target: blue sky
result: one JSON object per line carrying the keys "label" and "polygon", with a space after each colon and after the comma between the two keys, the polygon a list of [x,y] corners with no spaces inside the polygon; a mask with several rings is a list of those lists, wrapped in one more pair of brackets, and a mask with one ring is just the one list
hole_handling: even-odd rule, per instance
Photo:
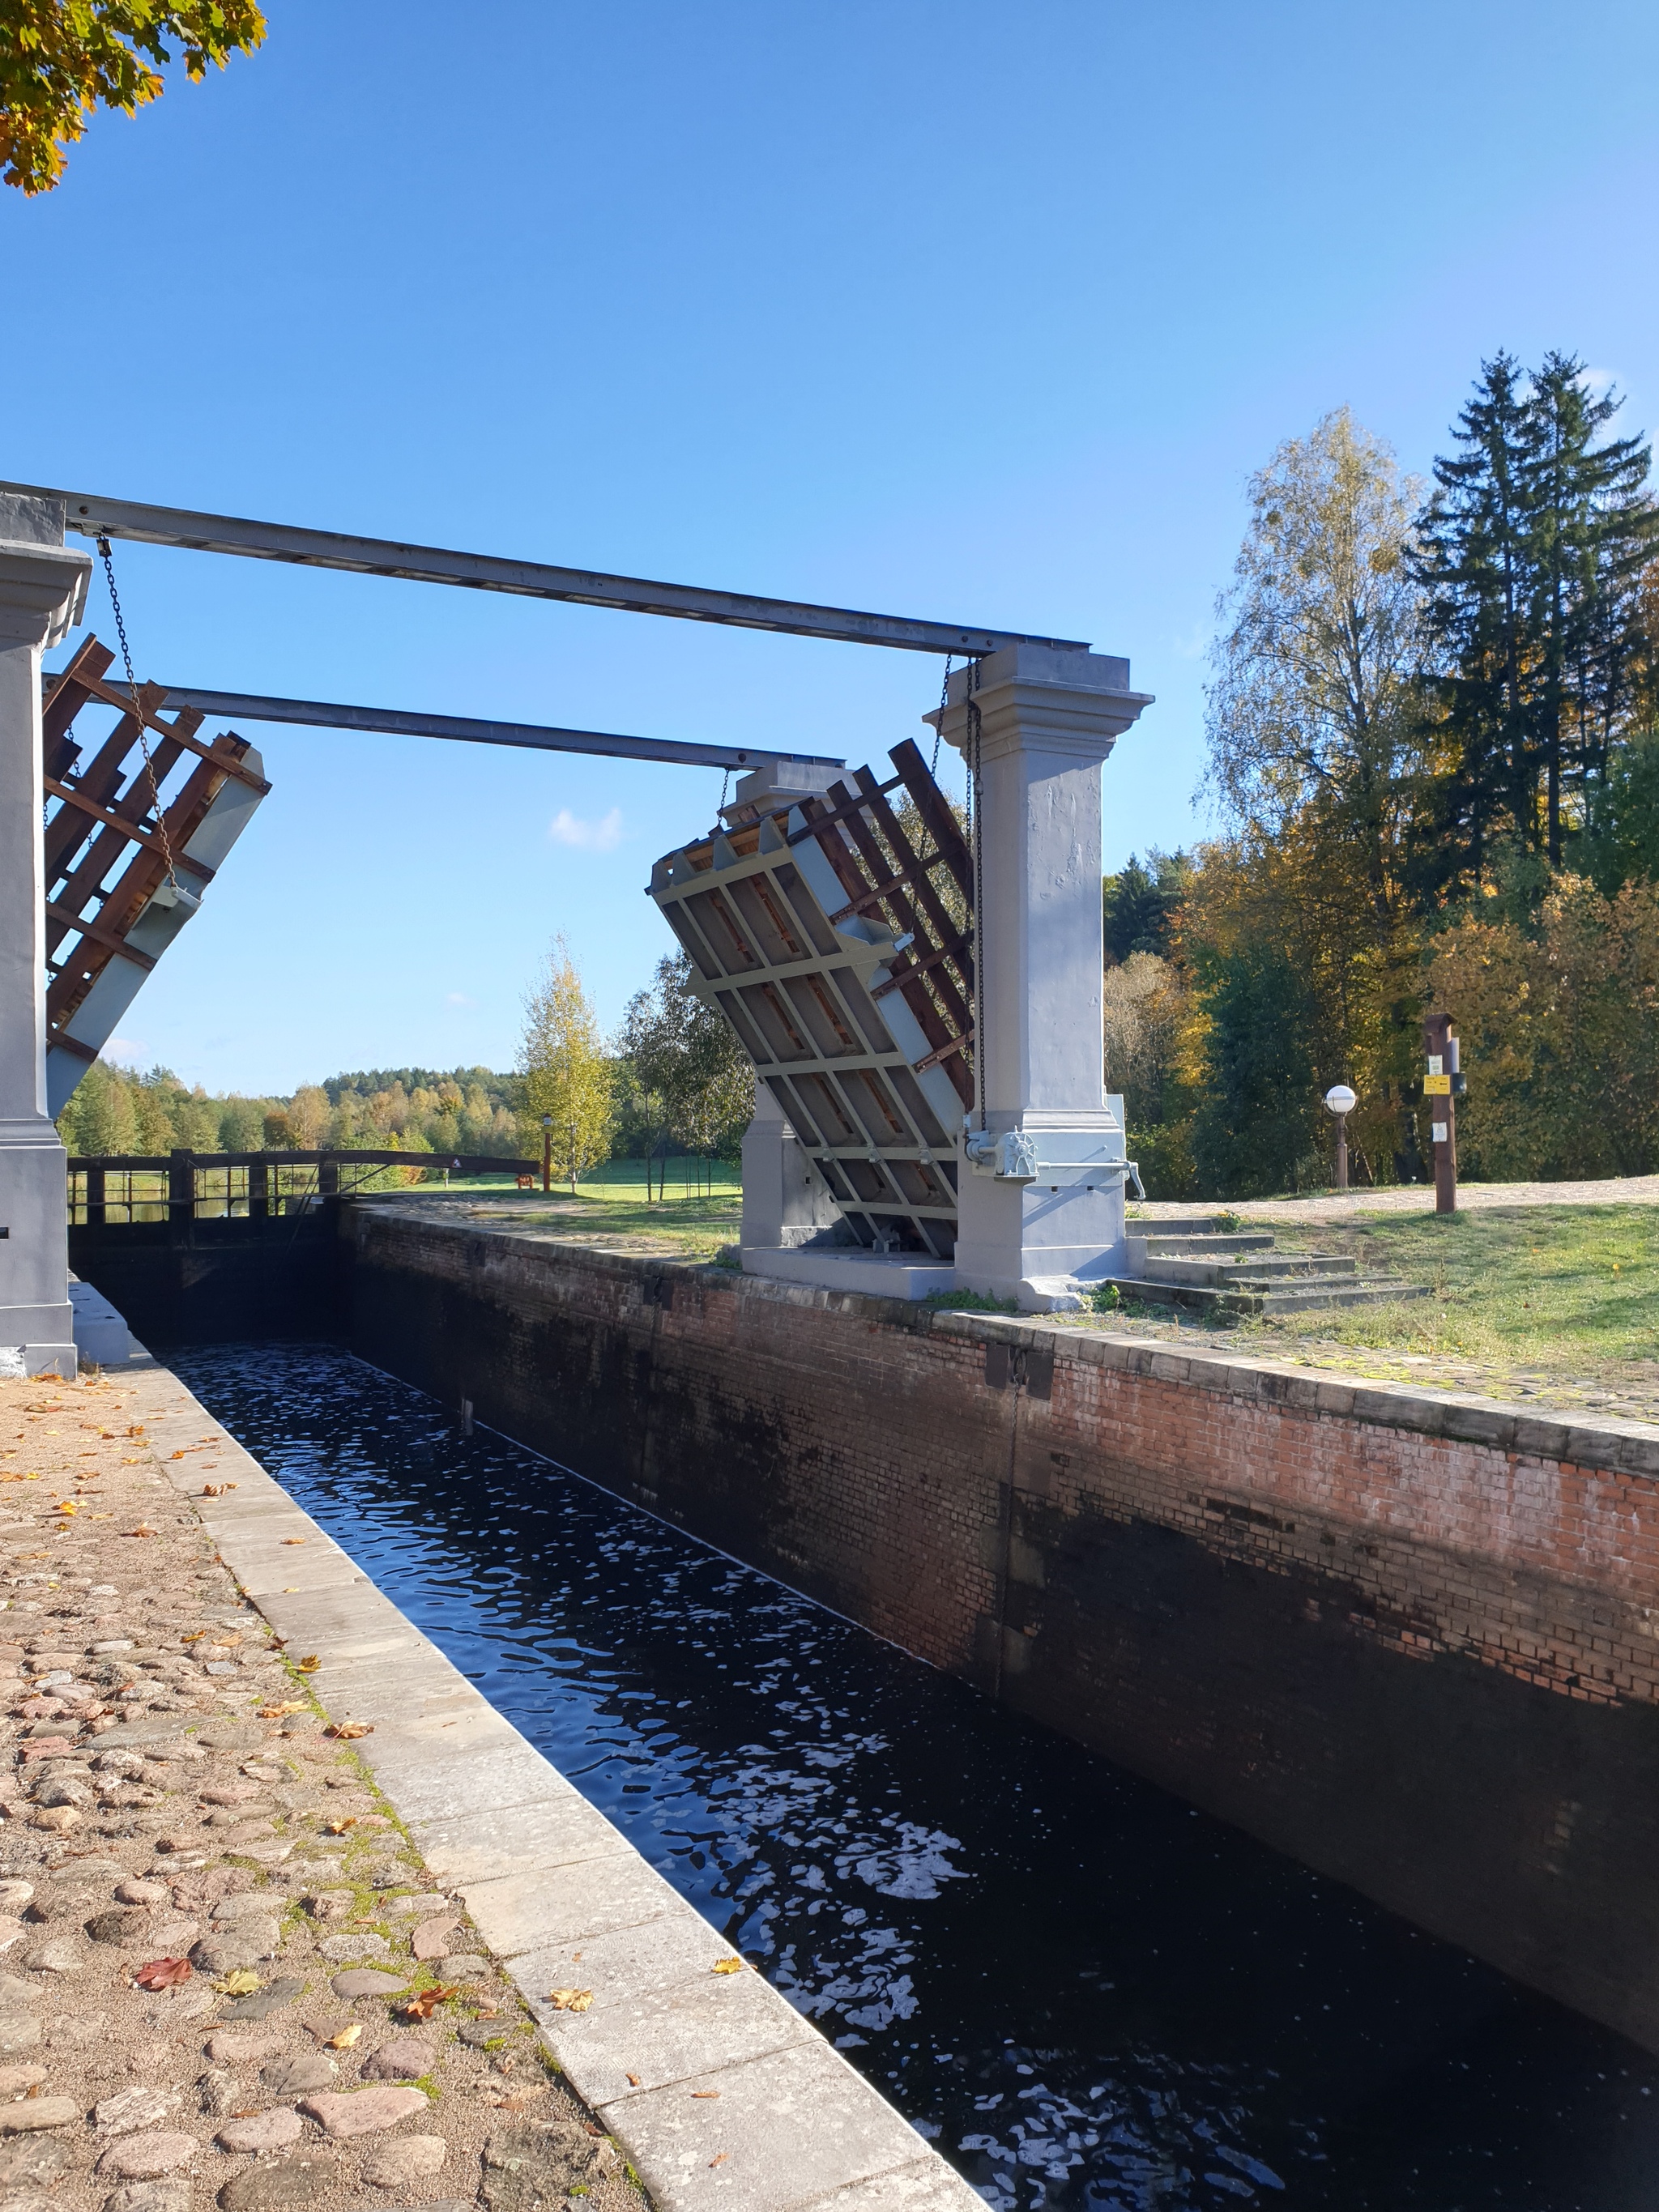
{"label": "blue sky", "polygon": [[[1158,698],[1106,768],[1105,862],[1198,835],[1204,649],[1243,523],[1245,481],[1276,445],[1341,402],[1425,470],[1486,354],[1571,348],[1629,393],[1626,427],[1654,423],[1656,10],[1629,0],[1125,6],[1115,0],[873,0],[440,5],[423,0],[271,0],[267,46],[139,117],[97,118],[52,196],[0,195],[0,274],[12,313],[0,374],[0,476],[768,593],[1091,638]],[[127,1052],[216,1088],[284,1091],[345,1066],[511,1061],[523,989],[552,934],[564,931],[609,1024],[668,943],[642,889],[653,856],[708,826],[720,780],[710,772],[296,731],[257,730],[275,793],[126,1023]],[[185,683],[882,758],[938,696],[933,659],[130,546],[117,557],[140,673]]]}

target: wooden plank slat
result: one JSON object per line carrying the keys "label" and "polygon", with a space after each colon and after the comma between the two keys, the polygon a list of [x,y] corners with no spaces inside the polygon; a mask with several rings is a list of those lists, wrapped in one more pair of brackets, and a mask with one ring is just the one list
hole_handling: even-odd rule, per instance
{"label": "wooden plank slat", "polygon": [[48,917],[64,925],[65,931],[75,931],[117,953],[145,969],[153,969],[156,963],[155,957],[130,945],[120,933],[104,926],[101,921],[89,921],[49,899],[46,902]]}
{"label": "wooden plank slat", "polygon": [[[77,787],[70,786],[55,778],[46,777],[42,779],[46,788],[73,807],[112,828],[124,831],[127,838],[164,857],[166,849],[159,838],[83,795]],[[188,871],[204,883],[211,881],[215,872],[202,863],[191,860],[175,848],[173,856],[177,866]]]}

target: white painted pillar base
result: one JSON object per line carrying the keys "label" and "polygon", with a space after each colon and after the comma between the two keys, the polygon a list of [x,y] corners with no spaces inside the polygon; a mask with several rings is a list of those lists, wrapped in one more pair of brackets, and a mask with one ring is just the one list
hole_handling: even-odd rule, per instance
{"label": "white painted pillar base", "polygon": [[1127,660],[1021,644],[953,676],[941,726],[947,743],[967,752],[970,683],[981,724],[981,1033],[976,1041],[979,1097],[959,1152],[957,1287],[1017,1300],[1025,1311],[1080,1304],[1075,1285],[1117,1272],[1124,1258],[1123,1129],[1104,1098],[1103,1056],[1100,768],[1118,737],[1151,701],[1130,690]]}
{"label": "white painted pillar base", "polygon": [[65,549],[64,503],[0,494],[0,1374],[74,1376],[77,1369],[68,1288],[66,1156],[46,1110],[45,890],[43,883],[41,655],[80,621],[91,559]]}

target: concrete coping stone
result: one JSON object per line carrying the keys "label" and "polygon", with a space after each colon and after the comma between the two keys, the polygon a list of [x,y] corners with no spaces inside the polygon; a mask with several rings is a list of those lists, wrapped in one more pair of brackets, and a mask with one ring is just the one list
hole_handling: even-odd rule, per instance
{"label": "concrete coping stone", "polygon": [[[150,1422],[147,1439],[180,1495],[202,1517],[226,1565],[280,1638],[300,1633],[322,1662],[310,1682],[334,1719],[374,1715],[374,1732],[353,1742],[412,1839],[524,1996],[548,2048],[639,2173],[658,2212],[698,2212],[715,2200],[740,2212],[801,2212],[811,2203],[851,2212],[983,2212],[981,2199],[819,2033],[754,1970],[715,1972],[732,1948],[482,1694],[234,1441],[219,1446],[219,1476],[263,1481],[258,1513],[235,1511],[234,1498],[201,1498],[199,1469],[166,1453],[210,1418],[173,1376],[179,1401]],[[155,1740],[194,1723],[142,1723],[107,1733],[100,1744]],[[592,2009],[580,2015],[550,2006],[548,1991],[578,1983],[593,1991]],[[282,1984],[223,2012],[228,2021],[300,1994]],[[289,1535],[307,1540],[284,1550],[282,1587],[261,1590],[267,1562]],[[201,1732],[263,1740],[264,1729],[216,1720]],[[720,2102],[691,2100],[689,2088],[716,2084]]]}
{"label": "concrete coping stone", "polygon": [[1583,1469],[1659,1479],[1659,1425],[1611,1418],[1595,1420],[1553,1416],[1510,1401],[1383,1380],[1329,1378],[1291,1363],[1199,1349],[1174,1352],[1157,1340],[1048,1323],[1039,1318],[953,1310],[750,1276],[701,1262],[562,1240],[553,1231],[526,1234],[520,1224],[449,1219],[393,1200],[348,1200],[435,1236],[487,1239],[523,1256],[551,1264],[563,1258],[632,1283],[641,1291],[665,1276],[689,1287],[839,1314],[905,1330],[1052,1352],[1057,1360],[1113,1368],[1152,1380],[1286,1407],[1294,1411],[1481,1445],[1508,1454],[1557,1461]]}

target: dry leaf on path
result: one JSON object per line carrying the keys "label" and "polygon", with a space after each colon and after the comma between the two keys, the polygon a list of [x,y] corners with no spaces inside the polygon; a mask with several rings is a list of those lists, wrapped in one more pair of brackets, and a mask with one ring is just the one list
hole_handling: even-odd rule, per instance
{"label": "dry leaf on path", "polygon": [[625,2077],[630,2086],[636,2087],[641,2086],[641,2076],[632,2073],[628,2073]]}
{"label": "dry leaf on path", "polygon": [[347,1815],[327,1820],[324,1825],[326,1832],[332,1835],[342,1835],[357,1825],[357,1816]]}
{"label": "dry leaf on path", "polygon": [[137,1986],[148,1990],[157,1991],[181,1985],[192,1978],[193,1969],[187,1958],[162,1958],[142,1965],[136,1971],[133,1978]]}
{"label": "dry leaf on path", "polygon": [[347,1722],[330,1725],[323,1731],[325,1735],[341,1741],[354,1741],[374,1732],[373,1724],[358,1722]]}
{"label": "dry leaf on path", "polygon": [[259,1977],[252,1969],[239,1969],[216,1979],[212,1984],[215,1989],[226,1995],[240,1996],[251,1994],[261,1986]]}
{"label": "dry leaf on path", "polygon": [[399,2008],[405,2018],[422,2021],[428,2020],[440,2003],[454,1997],[459,1994],[459,1985],[434,1985],[428,1989],[418,1991],[404,2002]]}
{"label": "dry leaf on path", "polygon": [[743,1972],[745,1963],[739,1956],[734,1955],[714,1963],[712,1971],[718,1974],[730,1974]]}
{"label": "dry leaf on path", "polygon": [[283,1540],[284,1545],[289,1547],[303,1546],[307,1540],[301,1538],[290,1538]]}
{"label": "dry leaf on path", "polygon": [[325,2041],[325,2048],[344,2051],[353,2049],[363,2033],[362,2024],[355,2022],[343,2027]]}
{"label": "dry leaf on path", "polygon": [[694,2099],[708,2100],[717,2100],[721,2093],[716,2090],[689,2093]]}
{"label": "dry leaf on path", "polygon": [[234,1481],[212,1485],[205,1485],[201,1493],[204,1497],[219,1497],[236,1489],[239,1486]]}
{"label": "dry leaf on path", "polygon": [[710,2168],[718,2167],[727,2160],[729,2154],[723,2152],[710,2160],[709,2164]]}
{"label": "dry leaf on path", "polygon": [[589,2009],[592,2001],[592,1990],[565,1989],[549,1991],[546,2001],[552,2004],[556,2009],[582,2013]]}
{"label": "dry leaf on path", "polygon": [[301,1657],[296,1663],[298,1671],[307,1674],[319,1670],[321,1663],[320,1657],[314,1654]]}
{"label": "dry leaf on path", "polygon": [[258,1708],[257,1717],[263,1719],[277,1719],[289,1717],[295,1713],[308,1710],[306,1702],[301,1700],[284,1700]]}

